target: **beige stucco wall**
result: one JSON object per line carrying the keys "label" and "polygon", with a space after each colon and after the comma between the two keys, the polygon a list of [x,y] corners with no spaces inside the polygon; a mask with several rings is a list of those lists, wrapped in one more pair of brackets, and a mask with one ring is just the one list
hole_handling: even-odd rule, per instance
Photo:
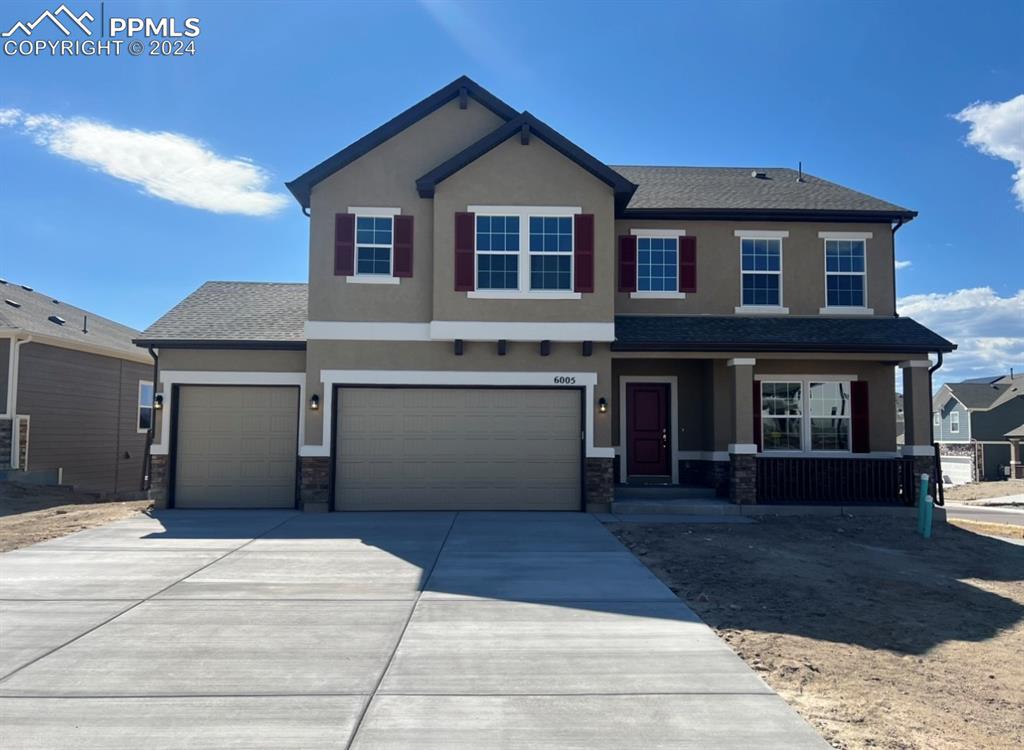
{"label": "beige stucco wall", "polygon": [[[430,200],[418,198],[415,180],[503,123],[502,119],[470,97],[467,109],[460,111],[457,99],[450,102],[316,185],[311,193],[309,307],[311,320],[389,321],[418,322],[430,320],[433,258],[432,247],[433,206]],[[400,285],[368,285],[347,283],[346,277],[336,277],[333,272],[334,215],[351,207],[399,207],[403,215],[414,216],[414,272],[412,278],[402,278]]]}
{"label": "beige stucco wall", "polygon": [[159,353],[159,367],[161,371],[171,370],[226,371],[257,372],[301,372],[305,370],[306,355],[304,351],[281,350],[185,349],[161,349]]}
{"label": "beige stucco wall", "polygon": [[[611,322],[613,315],[614,251],[614,196],[610,187],[534,136],[525,146],[516,135],[437,185],[434,202],[434,245],[435,249],[433,315],[436,320],[573,322],[592,321]],[[580,207],[583,213],[595,214],[595,292],[583,294],[580,300],[513,300],[469,299],[466,292],[454,292],[454,215],[471,205],[506,206],[555,206]],[[520,231],[528,231],[528,227],[521,226]]]}
{"label": "beige stucco wall", "polygon": [[[782,240],[782,305],[789,308],[789,315],[819,315],[819,310],[825,306],[825,277],[824,240],[818,237],[818,232],[870,232],[874,236],[866,241],[866,269],[867,303],[877,316],[894,315],[893,279],[894,269],[892,233],[888,224],[852,224],[788,222],[686,221],[617,220],[615,230],[616,238],[642,228],[679,229],[697,238],[697,291],[680,300],[649,300],[631,298],[629,293],[616,293],[616,312],[620,314],[733,314],[740,301],[740,239],[733,234],[737,230],[789,231],[789,237]],[[614,282],[618,289],[617,260]]]}
{"label": "beige stucco wall", "polygon": [[[320,380],[320,371],[326,369],[477,371],[488,372],[550,372],[553,376],[570,372],[592,372],[597,374],[597,385],[594,391],[594,437],[596,446],[610,446],[610,411],[602,415],[596,412],[596,400],[602,397],[611,400],[611,375],[609,346],[595,343],[592,357],[583,357],[579,343],[552,343],[550,356],[541,357],[538,343],[509,342],[506,356],[498,356],[496,342],[466,342],[463,356],[454,356],[452,343],[438,342],[380,343],[368,342],[314,341],[308,344],[307,398],[317,392],[323,400],[323,386]],[[320,445],[324,418],[330,419],[329,413],[306,411],[306,443]],[[410,384],[416,384],[416,375],[410,375]]]}

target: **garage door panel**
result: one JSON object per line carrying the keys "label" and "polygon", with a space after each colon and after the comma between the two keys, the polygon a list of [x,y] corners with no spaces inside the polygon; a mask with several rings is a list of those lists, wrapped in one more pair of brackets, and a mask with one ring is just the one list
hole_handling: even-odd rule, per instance
{"label": "garage door panel", "polygon": [[297,441],[298,389],[293,387],[245,387],[181,386],[178,393],[175,486],[175,504],[180,507],[266,508],[271,507],[289,508],[294,506]]}
{"label": "garage door panel", "polygon": [[336,508],[348,510],[387,509],[516,509],[579,510],[580,498],[580,392],[569,390],[486,389],[343,388],[338,391],[337,453],[335,479]]}

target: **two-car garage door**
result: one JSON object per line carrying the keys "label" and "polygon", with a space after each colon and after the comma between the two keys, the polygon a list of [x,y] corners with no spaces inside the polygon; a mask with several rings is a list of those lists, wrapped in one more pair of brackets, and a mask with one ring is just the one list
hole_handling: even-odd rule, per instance
{"label": "two-car garage door", "polygon": [[581,501],[581,399],[578,390],[483,388],[340,388],[336,392],[337,410],[335,509],[341,510],[580,510]]}

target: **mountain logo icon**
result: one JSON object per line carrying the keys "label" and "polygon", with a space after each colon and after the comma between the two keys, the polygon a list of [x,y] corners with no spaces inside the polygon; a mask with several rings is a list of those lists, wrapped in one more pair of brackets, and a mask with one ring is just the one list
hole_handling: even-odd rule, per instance
{"label": "mountain logo icon", "polygon": [[26,36],[31,36],[36,29],[43,21],[48,19],[54,25],[66,36],[71,36],[72,32],[70,27],[73,23],[87,35],[91,36],[92,32],[85,22],[91,22],[95,20],[94,16],[87,11],[77,16],[63,3],[54,11],[46,10],[33,21],[29,23],[18,21],[8,30],[0,35],[5,38],[13,36],[19,31]]}

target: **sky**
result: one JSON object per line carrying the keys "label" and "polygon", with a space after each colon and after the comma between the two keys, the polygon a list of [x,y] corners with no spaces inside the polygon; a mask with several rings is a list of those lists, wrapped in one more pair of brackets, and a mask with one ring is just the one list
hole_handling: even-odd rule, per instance
{"label": "sky", "polygon": [[[958,343],[936,381],[1024,370],[1024,55],[1020,43],[1024,4],[1015,0],[970,6],[960,2],[487,2],[134,2],[107,0],[103,17],[199,18],[194,56],[0,56],[0,276],[142,329],[208,279],[306,281],[308,220],[282,185],[455,78],[466,74],[517,109],[527,109],[608,164],[795,167],[921,212],[897,233],[898,309]],[[58,7],[59,0],[0,4],[0,32]],[[69,2],[69,11],[101,17],[100,2]],[[41,24],[34,38],[66,38]]]}

